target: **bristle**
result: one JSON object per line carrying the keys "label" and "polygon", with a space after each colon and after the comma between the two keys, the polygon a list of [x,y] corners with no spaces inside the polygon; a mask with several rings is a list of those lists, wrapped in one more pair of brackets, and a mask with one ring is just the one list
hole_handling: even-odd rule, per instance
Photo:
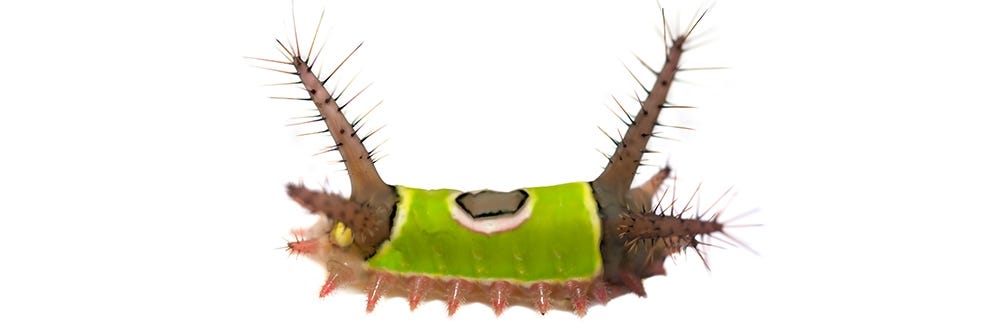
{"label": "bristle", "polygon": [[552,285],[548,283],[540,282],[532,284],[529,288],[537,310],[543,315],[547,313],[550,308],[551,304]]}
{"label": "bristle", "polygon": [[654,75],[658,75],[659,73],[648,64],[640,57],[637,54],[633,53],[632,54],[640,63],[643,67],[647,69],[650,73]]}
{"label": "bristle", "polygon": [[650,93],[650,90],[646,88],[640,79],[626,66],[625,68],[626,70],[630,75],[642,89],[647,95]]}
{"label": "bristle", "polygon": [[[285,74],[294,75],[298,75],[298,73],[294,72],[287,71],[270,68],[258,66],[254,66],[261,69],[262,69],[276,72]],[[277,98],[275,97],[270,97],[273,98]]]}
{"label": "bristle", "polygon": [[[346,101],[341,105],[341,109],[346,108],[352,102],[369,88],[372,84],[370,83],[364,87],[354,94],[351,98]],[[345,85],[345,91],[347,87]]]}
{"label": "bristle", "polygon": [[321,11],[320,16],[316,25],[316,29],[313,35],[312,41],[306,54],[305,61],[308,67],[311,68],[313,64],[309,63],[312,58],[312,52],[319,34],[320,27],[322,26],[322,23],[325,16],[325,9]]}
{"label": "bristle", "polygon": [[504,312],[508,305],[508,298],[513,290],[513,286],[509,282],[503,281],[495,281],[490,286],[490,292],[491,304],[494,310],[496,316],[500,316]]}
{"label": "bristle", "polygon": [[324,86],[341,67],[360,49],[364,42],[360,43],[346,56],[344,58],[331,72],[328,76],[321,81]]}
{"label": "bristle", "polygon": [[306,238],[310,231],[306,228],[295,228],[291,230],[290,234],[294,236],[297,239]]}
{"label": "bristle", "polygon": [[454,279],[449,284],[448,290],[449,294],[449,298],[447,302],[447,307],[448,315],[451,316],[456,312],[458,308],[465,300],[466,295],[472,287],[472,283],[464,279]]}
{"label": "bristle", "polygon": [[[271,59],[255,57],[250,57],[246,56],[243,58],[249,59],[267,62],[286,65],[291,65],[293,64],[289,61],[284,61]],[[302,82],[298,82],[296,83],[300,83]]]}
{"label": "bristle", "polygon": [[367,301],[366,312],[371,313],[374,309],[377,303],[393,278],[389,273],[381,272],[376,272],[371,278],[371,280],[367,290]]}
{"label": "bristle", "polygon": [[313,119],[287,124],[286,126],[296,126],[301,125],[318,122],[325,121],[325,119],[321,117],[323,116],[317,115],[313,116],[309,116],[315,118]]}

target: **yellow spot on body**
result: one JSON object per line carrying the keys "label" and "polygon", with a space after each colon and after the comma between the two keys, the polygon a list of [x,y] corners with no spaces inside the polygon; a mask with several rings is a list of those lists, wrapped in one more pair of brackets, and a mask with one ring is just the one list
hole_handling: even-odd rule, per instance
{"label": "yellow spot on body", "polygon": [[332,243],[343,248],[350,246],[353,242],[353,234],[351,229],[346,227],[342,222],[338,221],[335,227],[331,230],[330,235],[330,239]]}

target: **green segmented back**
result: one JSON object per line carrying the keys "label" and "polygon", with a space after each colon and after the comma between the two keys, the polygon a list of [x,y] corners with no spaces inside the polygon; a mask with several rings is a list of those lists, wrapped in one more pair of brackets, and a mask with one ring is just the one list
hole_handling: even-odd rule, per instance
{"label": "green segmented back", "polygon": [[531,216],[515,229],[488,235],[466,229],[451,217],[451,209],[457,205],[455,199],[461,192],[453,190],[427,190],[397,186],[399,202],[391,236],[368,262],[370,268],[405,274],[420,274],[441,277],[458,277],[477,280],[506,280],[523,283],[544,281],[559,282],[591,279],[601,272],[600,239],[600,222],[590,184],[582,182],[543,187],[525,188],[530,198],[522,209],[531,209]]}

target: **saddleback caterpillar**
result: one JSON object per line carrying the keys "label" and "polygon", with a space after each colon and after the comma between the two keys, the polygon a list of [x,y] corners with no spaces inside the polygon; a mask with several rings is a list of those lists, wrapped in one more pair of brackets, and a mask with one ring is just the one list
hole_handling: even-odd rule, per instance
{"label": "saddleback caterpillar", "polygon": [[315,39],[300,49],[297,31],[292,42],[277,41],[283,59],[255,59],[287,67],[273,70],[293,75],[308,96],[285,99],[311,101],[319,112],[307,122],[323,123],[335,143],[327,151],[339,151],[352,184],[349,197],[296,184],[287,184],[287,195],[320,219],[313,227],[293,231],[294,240],[286,244],[289,252],[311,258],[325,267],[329,275],[319,289],[319,297],[329,296],[336,288],[352,288],[367,293],[367,310],[371,312],[381,297],[396,296],[408,298],[411,310],[427,299],[444,300],[450,316],[463,302],[480,302],[491,306],[497,315],[512,305],[530,306],[543,313],[553,309],[567,310],[583,316],[592,304],[602,304],[630,292],[645,297],[644,278],[665,274],[664,259],[691,249],[701,257],[708,238],[738,242],[726,233],[727,225],[719,221],[720,208],[715,214],[692,212],[690,205],[673,200],[663,205],[661,187],[672,171],[665,166],[639,187],[630,188],[652,136],[662,110],[685,107],[666,102],[676,75],[686,69],[680,66],[686,43],[707,11],[700,12],[686,29],[675,35],[663,19],[664,62],[658,69],[642,63],[656,78],[635,114],[622,109],[628,129],[618,138],[611,137],[616,147],[602,173],[591,180],[501,192],[488,190],[469,192],[445,189],[429,190],[385,183],[377,171],[364,137],[357,132],[359,121],[348,121],[342,111],[353,99],[327,89],[325,85],[357,48],[326,75],[313,68]]}

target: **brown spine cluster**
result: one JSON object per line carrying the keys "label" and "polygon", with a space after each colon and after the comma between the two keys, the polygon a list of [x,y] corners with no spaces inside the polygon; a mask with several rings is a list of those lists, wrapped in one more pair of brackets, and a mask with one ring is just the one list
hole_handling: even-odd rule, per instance
{"label": "brown spine cluster", "polygon": [[297,203],[312,213],[326,216],[333,223],[342,222],[354,232],[354,245],[365,253],[373,253],[381,242],[389,237],[390,228],[388,224],[377,222],[371,215],[370,210],[360,204],[339,195],[322,191],[312,190],[300,185],[290,184],[286,186],[288,195]]}

